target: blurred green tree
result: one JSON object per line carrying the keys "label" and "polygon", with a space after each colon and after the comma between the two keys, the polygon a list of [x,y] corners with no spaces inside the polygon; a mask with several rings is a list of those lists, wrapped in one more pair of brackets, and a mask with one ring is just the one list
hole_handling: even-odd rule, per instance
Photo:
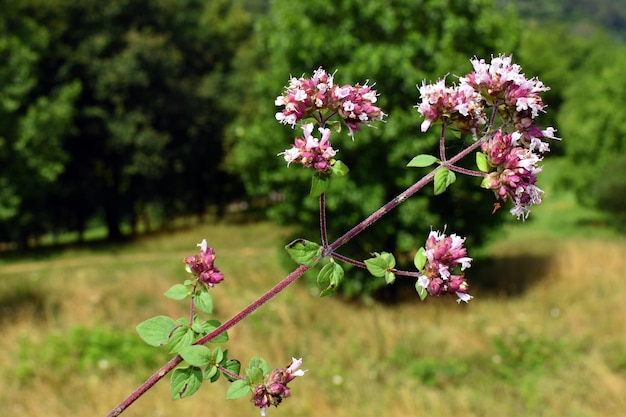
{"label": "blurred green tree", "polygon": [[[238,191],[235,178],[222,169],[224,127],[232,116],[226,103],[225,79],[230,71],[235,51],[251,31],[250,17],[238,3],[227,0],[171,0],[156,2],[148,0],[81,1],[61,0],[26,0],[12,3],[12,16],[3,14],[2,48],[10,50],[13,67],[2,69],[0,75],[15,90],[5,90],[4,102],[12,106],[12,112],[4,111],[2,117],[10,120],[12,126],[2,125],[5,158],[13,161],[16,154],[22,155],[21,171],[2,176],[9,190],[16,190],[3,206],[5,227],[15,229],[20,222],[29,221],[33,227],[22,227],[20,233],[35,233],[55,227],[83,231],[93,216],[102,216],[112,239],[122,237],[121,223],[136,225],[148,206],[156,206],[165,217],[183,213],[203,213],[210,204],[222,205]],[[15,43],[21,40],[20,35],[26,37],[26,49]],[[49,182],[48,187],[36,182],[38,178]],[[27,169],[38,171],[34,178]]]}
{"label": "blurred green tree", "polygon": [[[63,138],[70,133],[74,115],[74,104],[81,90],[80,82],[71,81],[57,85],[42,95],[37,89],[39,75],[38,70],[50,45],[50,31],[31,16],[22,14],[21,5],[18,1],[5,1],[0,19],[0,55],[4,59],[0,71],[0,239],[25,242],[27,235],[41,231],[49,219],[38,216],[38,210],[46,205],[42,197],[46,190],[53,188],[69,157],[63,146]],[[32,204],[33,210],[27,210]]]}
{"label": "blurred green tree", "polygon": [[626,63],[626,46],[612,42],[607,38],[599,38],[594,49],[586,57],[585,63],[576,74],[576,80],[569,85],[564,94],[564,101],[559,114],[558,121],[562,136],[568,139],[563,143],[567,164],[563,174],[566,185],[577,193],[579,201],[588,205],[596,205],[600,208],[619,207],[618,201],[614,204],[607,201],[611,194],[617,200],[623,200],[625,196],[617,191],[624,188],[624,176],[618,172],[609,172],[609,167],[614,170],[619,170],[624,168],[623,158],[626,153],[626,83],[623,74]]}
{"label": "blurred green tree", "polygon": [[[351,168],[349,176],[333,180],[327,194],[330,238],[337,237],[418,179],[425,171],[405,168],[410,159],[420,153],[436,153],[438,138],[436,133],[423,134],[419,132],[420,118],[414,107],[420,96],[416,87],[424,79],[432,81],[448,73],[462,75],[472,70],[468,59],[477,56],[489,58],[491,54],[510,53],[516,45],[518,20],[515,16],[499,13],[491,0],[455,0],[443,2],[406,0],[322,0],[314,2],[271,1],[268,15],[256,21],[256,56],[240,60],[237,80],[248,83],[250,94],[242,105],[242,112],[231,130],[231,139],[234,147],[230,167],[242,175],[250,196],[266,196],[278,191],[285,202],[269,207],[269,216],[281,224],[299,225],[298,234],[312,234],[317,227],[317,200],[308,197],[311,173],[303,169],[287,168],[283,159],[274,155],[289,147],[298,131],[293,131],[275,121],[273,99],[281,93],[290,75],[310,74],[321,65],[329,72],[337,71],[335,82],[340,84],[370,81],[380,93],[378,104],[389,116],[377,129],[364,129],[352,142],[344,129],[343,138],[333,140],[333,146],[340,149],[338,157]],[[478,187],[479,179],[463,178],[446,193],[434,198],[430,189],[406,202],[356,239],[342,253],[362,259],[374,251],[387,250],[395,253],[402,267],[408,267],[411,251],[422,245],[431,227],[440,228],[447,224],[448,230],[470,236],[477,244],[500,220],[501,212],[491,215],[493,196]],[[342,288],[347,295],[370,294],[381,285],[380,281],[353,272]]]}

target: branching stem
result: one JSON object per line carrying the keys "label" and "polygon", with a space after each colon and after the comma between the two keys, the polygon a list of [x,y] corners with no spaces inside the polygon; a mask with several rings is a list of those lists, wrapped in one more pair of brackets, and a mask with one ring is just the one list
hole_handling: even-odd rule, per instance
{"label": "branching stem", "polygon": [[[488,134],[436,168],[369,216],[332,243],[322,245],[322,257],[333,256],[338,259],[345,260],[350,259],[334,253],[337,249],[346,243],[425,186],[434,178],[436,172],[444,166],[450,167],[479,147],[490,135]],[[196,344],[201,345],[205,344],[234,326],[279,293],[305,273],[310,267],[301,265],[276,285],[264,294],[210,333],[198,340]],[[106,416],[113,417],[119,415],[167,374],[183,361],[178,354],[168,362],[134,391],[123,401]],[[325,201],[322,193],[320,197],[320,212],[320,225],[322,232],[322,244],[326,237]],[[358,261],[350,260],[350,263],[360,266]],[[404,276],[409,273],[399,273]]]}

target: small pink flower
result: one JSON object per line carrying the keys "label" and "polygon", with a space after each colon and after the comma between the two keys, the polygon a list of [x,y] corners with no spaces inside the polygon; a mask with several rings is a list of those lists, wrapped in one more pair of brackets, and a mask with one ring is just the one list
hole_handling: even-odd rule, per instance
{"label": "small pink flower", "polygon": [[204,238],[203,241],[197,245],[200,249],[200,253],[197,255],[188,257],[184,259],[187,271],[198,277],[201,282],[209,287],[213,287],[216,284],[220,283],[224,278],[219,269],[214,266],[215,254],[213,248],[208,247],[206,240]]}
{"label": "small pink flower", "polygon": [[291,78],[284,94],[275,99],[275,106],[284,106],[283,110],[277,113],[275,117],[279,122],[295,127],[296,123],[307,117],[314,117],[320,125],[324,125],[329,118],[337,114],[343,119],[348,128],[351,136],[358,131],[363,124],[369,125],[373,120],[381,120],[385,115],[380,108],[374,105],[377,100],[377,92],[370,86],[357,84],[353,86],[349,85],[338,86],[334,84],[333,75],[330,75],[320,67],[314,73],[312,78]]}
{"label": "small pink flower", "polygon": [[312,136],[313,124],[306,124],[302,126],[304,134],[303,138],[296,138],[292,147],[279,154],[283,156],[288,165],[292,163],[298,163],[308,168],[312,168],[319,172],[327,172],[334,163],[334,157],[337,151],[331,147],[329,139],[331,132],[329,128],[317,128],[321,135],[319,139]]}
{"label": "small pink flower", "polygon": [[445,77],[432,84],[428,84],[424,83],[419,89],[421,101],[416,106],[419,112],[425,119],[421,126],[422,133],[427,131],[433,122],[440,119],[446,123],[453,124],[463,132],[475,132],[480,125],[484,125],[487,121],[481,96],[473,88],[466,85],[454,86],[445,86]]}
{"label": "small pink flower", "polygon": [[518,112],[529,112],[531,118],[536,118],[540,112],[544,111],[545,105],[538,93],[550,90],[542,82],[535,78],[528,80],[521,71],[521,66],[513,64],[511,56],[500,55],[492,58],[491,63],[487,63],[484,59],[475,58],[470,60],[475,70],[461,79],[461,84],[466,84],[482,95],[483,99],[492,105],[504,105],[504,112],[514,113]]}
{"label": "small pink flower", "polygon": [[[498,130],[482,147],[483,152],[487,155],[487,162],[495,170],[487,174],[483,186],[494,191],[496,199],[504,201],[511,200],[514,206],[510,212],[519,219],[526,219],[530,212],[530,206],[541,203],[542,190],[536,186],[537,174],[543,169],[536,165],[543,159],[539,153],[547,150],[539,143],[543,143],[540,139],[534,138],[528,141],[526,136],[519,132],[514,132],[506,135]],[[553,130],[547,130],[546,134],[553,134]]]}
{"label": "small pink flower", "polygon": [[302,359],[293,358],[289,365],[283,369],[274,370],[270,374],[266,375],[262,384],[257,385],[253,391],[253,402],[255,406],[261,408],[261,416],[266,416],[268,404],[277,407],[285,399],[291,396],[291,392],[286,384],[292,381],[297,377],[305,375],[305,371],[299,369],[302,364]]}
{"label": "small pink flower", "polygon": [[[464,277],[463,271],[471,266],[472,258],[467,257],[467,249],[463,246],[465,239],[454,234],[447,236],[443,233],[435,231],[431,231],[425,245],[425,254],[427,262],[420,272],[417,284],[421,287],[426,289],[430,295],[439,296],[445,294],[455,294],[458,298],[457,302],[463,301],[467,302],[473,297],[466,293],[469,286]],[[454,274],[456,269],[460,269],[460,273]]]}

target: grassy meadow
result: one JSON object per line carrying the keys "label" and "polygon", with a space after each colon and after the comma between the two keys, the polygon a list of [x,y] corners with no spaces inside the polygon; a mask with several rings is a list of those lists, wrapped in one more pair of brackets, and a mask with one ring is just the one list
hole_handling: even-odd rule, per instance
{"label": "grassy meadow", "polygon": [[[567,216],[587,217],[569,198],[548,203],[532,214],[537,221],[508,227],[506,234],[494,238],[487,252],[492,258],[482,266],[473,265],[473,300],[467,305],[457,305],[453,298],[406,301],[394,306],[343,302],[334,296],[321,299],[297,282],[230,331],[229,353],[245,365],[253,356],[260,355],[277,368],[286,365],[292,356],[303,357],[307,375],[291,383],[292,396],[277,409],[269,409],[270,416],[367,417],[392,416],[482,417],[533,416],[597,417],[626,415],[626,265],[626,240],[595,230],[591,221],[582,226],[567,221]],[[205,225],[143,239],[124,245],[75,248],[0,261],[0,319],[3,353],[0,357],[0,414],[7,416],[104,416],[168,359],[165,351],[145,345],[133,331],[137,323],[161,313],[175,318],[187,315],[187,305],[161,296],[171,285],[185,279],[182,257],[196,253],[195,244],[205,237],[217,251],[217,263],[227,279],[212,290],[216,306],[215,318],[225,321],[286,275],[279,260],[278,249],[283,245],[286,234],[269,223],[241,225]],[[172,402],[166,377],[122,415],[163,417],[176,416],[258,416],[258,410],[246,399],[225,401],[227,382],[207,383],[193,397]]]}

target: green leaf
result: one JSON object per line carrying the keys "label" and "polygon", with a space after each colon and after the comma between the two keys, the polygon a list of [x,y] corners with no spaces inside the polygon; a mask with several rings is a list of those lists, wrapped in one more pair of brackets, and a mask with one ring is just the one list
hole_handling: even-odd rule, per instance
{"label": "green leaf", "polygon": [[177,353],[186,346],[190,346],[193,342],[195,338],[195,332],[191,328],[182,326],[175,329],[167,343],[170,350],[168,351],[171,353]]}
{"label": "green leaf", "polygon": [[439,160],[434,156],[425,154],[421,154],[414,157],[407,165],[409,167],[426,167],[430,166]]}
{"label": "green leaf", "polygon": [[267,362],[263,358],[259,357],[255,357],[251,359],[249,364],[249,368],[260,368],[262,371],[263,375],[268,374],[269,372],[269,366]]}
{"label": "green leaf", "polygon": [[208,314],[212,314],[213,310],[213,301],[212,297],[206,289],[202,289],[196,296],[194,300],[196,308],[203,312]]}
{"label": "green leaf", "polygon": [[[223,363],[223,367],[233,373],[233,374],[240,375],[241,368],[241,364],[239,360],[233,359],[229,359],[224,365]],[[231,382],[235,381],[236,380],[229,376],[225,374],[224,373],[225,378]]]}
{"label": "green leaf", "polygon": [[479,150],[476,154],[476,162],[478,169],[482,172],[489,172],[489,165],[486,154],[480,151]]}
{"label": "green leaf", "polygon": [[203,345],[190,345],[192,346],[187,346],[181,349],[178,353],[186,362],[193,366],[201,367],[208,365],[211,361],[211,352],[209,348]]}
{"label": "green leaf", "polygon": [[237,399],[241,398],[245,396],[253,391],[252,387],[246,381],[242,380],[235,380],[230,386],[228,390],[226,395],[226,399]]}
{"label": "green leaf", "polygon": [[214,361],[212,362],[218,364],[222,362],[224,358],[225,357],[224,352],[220,347],[216,347],[213,352],[211,356],[211,360]]}
{"label": "green leaf", "polygon": [[334,175],[338,177],[345,176],[349,172],[349,168],[342,161],[338,160],[336,160],[334,164],[331,167],[331,171],[332,175]]}
{"label": "green leaf", "polygon": [[425,300],[428,295],[427,289],[423,287],[416,283],[415,287],[417,292],[419,296],[422,301]]}
{"label": "green leaf", "polygon": [[173,400],[181,399],[189,396],[198,391],[203,381],[203,373],[201,369],[197,367],[191,366],[184,368],[177,368],[173,371],[170,383],[171,396]]}
{"label": "green leaf", "polygon": [[214,365],[209,365],[205,370],[204,375],[204,379],[206,380],[210,380],[211,384],[212,383],[216,382],[219,378],[220,374],[219,369]]}
{"label": "green leaf", "polygon": [[[222,324],[217,320],[208,320],[202,324],[204,331],[205,335],[210,333],[219,327]],[[228,336],[227,332],[223,332],[211,340],[210,343],[223,343],[228,341]]]}
{"label": "green leaf", "polygon": [[246,374],[247,380],[249,380],[252,384],[256,385],[261,383],[263,379],[263,371],[261,368],[255,367],[251,367],[253,368],[247,368],[246,370]]}
{"label": "green leaf", "polygon": [[310,194],[311,197],[319,197],[328,187],[330,183],[330,174],[317,172],[312,176],[312,184]]}
{"label": "green leaf", "polygon": [[396,264],[395,258],[392,254],[385,252],[380,253],[374,253],[375,257],[368,259],[364,261],[368,270],[373,276],[378,277],[384,277],[389,270],[394,268]]}
{"label": "green leaf", "polygon": [[315,243],[302,239],[297,239],[285,246],[285,248],[291,258],[298,264],[313,267],[319,260],[321,255],[322,247]]}
{"label": "green leaf", "polygon": [[186,298],[191,293],[188,287],[182,284],[175,284],[175,285],[168,289],[164,294],[168,298],[176,300],[180,300]]}
{"label": "green leaf", "polygon": [[424,247],[420,247],[415,255],[414,260],[414,265],[415,265],[417,269],[421,271],[424,267],[426,263],[427,259],[426,254],[425,256],[425,251]]}
{"label": "green leaf", "polygon": [[136,330],[143,341],[152,346],[162,346],[167,343],[172,331],[176,326],[176,322],[169,317],[162,315],[148,319],[137,325]]}
{"label": "green leaf", "polygon": [[327,287],[320,292],[320,298],[331,294],[337,290],[343,280],[344,276],[344,271],[342,267],[335,262],[331,260],[328,264],[323,267],[320,271],[317,278],[318,285],[321,287]]}
{"label": "green leaf", "polygon": [[435,175],[434,180],[434,194],[437,195],[442,194],[446,190],[448,186],[455,182],[456,178],[454,172],[443,166]]}
{"label": "green leaf", "polygon": [[384,276],[387,284],[392,284],[395,280],[395,275],[394,273],[390,271],[386,271]]}

